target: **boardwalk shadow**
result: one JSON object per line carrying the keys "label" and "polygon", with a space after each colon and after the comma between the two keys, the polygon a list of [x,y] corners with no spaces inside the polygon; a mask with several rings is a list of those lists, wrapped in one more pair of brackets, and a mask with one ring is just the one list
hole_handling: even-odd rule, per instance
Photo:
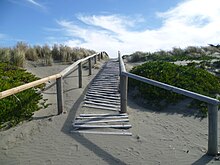
{"label": "boardwalk shadow", "polygon": [[[71,133],[69,132],[73,129],[72,125],[73,119],[75,119],[77,111],[78,109],[79,111],[80,106],[83,101],[85,95],[89,87],[93,81],[91,81],[85,88],[83,92],[79,98],[76,101],[71,108],[67,118],[61,130],[62,132],[71,137],[76,141],[95,154],[107,163],[110,164],[125,165],[126,163],[119,159],[120,158],[115,157],[111,154],[104,150],[99,146],[84,136],[76,133]],[[99,72],[93,80],[97,77],[100,72]]]}
{"label": "boardwalk shadow", "polygon": [[213,157],[206,154],[204,155],[199,159],[193,163],[191,164],[194,165],[204,165],[208,164],[212,159],[213,161]]}

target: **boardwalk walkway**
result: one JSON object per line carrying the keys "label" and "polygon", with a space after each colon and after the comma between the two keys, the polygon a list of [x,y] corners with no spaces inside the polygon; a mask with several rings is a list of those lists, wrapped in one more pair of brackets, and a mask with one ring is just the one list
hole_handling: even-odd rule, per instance
{"label": "boardwalk walkway", "polygon": [[110,59],[104,66],[93,81],[90,87],[87,92],[80,110],[81,115],[80,113],[76,118],[73,124],[74,130],[71,132],[80,133],[105,134],[122,135],[133,135],[129,131],[130,126],[128,116],[125,112],[124,114],[120,113],[120,94],[118,90],[119,86],[119,62],[115,59]]}

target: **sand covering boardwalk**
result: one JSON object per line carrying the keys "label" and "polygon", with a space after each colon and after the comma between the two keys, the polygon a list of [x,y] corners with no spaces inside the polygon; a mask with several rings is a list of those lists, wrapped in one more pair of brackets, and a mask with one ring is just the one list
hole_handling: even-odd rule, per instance
{"label": "sand covering boardwalk", "polygon": [[112,59],[107,62],[99,73],[93,81],[85,96],[84,101],[80,110],[82,113],[77,116],[73,123],[74,130],[71,132],[78,133],[104,134],[110,135],[108,134],[115,135],[127,135],[131,136],[132,134],[127,130],[132,127],[129,123],[129,119],[127,113],[120,113],[120,104],[119,81],[119,64],[116,59]]}

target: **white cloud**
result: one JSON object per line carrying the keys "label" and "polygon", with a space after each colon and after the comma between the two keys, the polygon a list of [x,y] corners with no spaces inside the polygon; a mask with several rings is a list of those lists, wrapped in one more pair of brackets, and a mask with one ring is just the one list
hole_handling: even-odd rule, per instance
{"label": "white cloud", "polygon": [[159,18],[163,20],[161,27],[156,29],[151,30],[146,28],[141,31],[132,30],[132,27],[144,20],[139,17],[130,18],[120,15],[94,15],[90,16],[78,15],[77,19],[81,21],[81,25],[75,23],[70,21],[64,20],[57,21],[57,22],[65,33],[70,39],[65,41],[66,45],[84,47],[99,51],[106,50],[111,56],[116,57],[118,49],[124,54],[136,51],[153,51],[161,49],[170,49],[173,47],[185,47],[191,45],[206,45],[211,42],[215,44],[219,42],[220,30],[220,6],[218,0],[187,0],[180,3],[175,7],[163,13],[156,13]]}
{"label": "white cloud", "polygon": [[34,5],[39,7],[44,8],[43,5],[42,5],[34,0],[25,0],[28,2]]}

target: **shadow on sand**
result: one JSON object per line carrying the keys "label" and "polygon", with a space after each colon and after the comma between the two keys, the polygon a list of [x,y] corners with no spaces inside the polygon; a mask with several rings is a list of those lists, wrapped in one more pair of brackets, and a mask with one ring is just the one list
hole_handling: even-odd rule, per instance
{"label": "shadow on sand", "polygon": [[[84,136],[76,133],[71,133],[70,131],[73,129],[72,124],[72,123],[76,116],[77,111],[79,110],[80,106],[83,101],[85,95],[92,81],[85,87],[85,88],[82,94],[81,95],[73,105],[70,110],[67,118],[61,130],[64,133],[69,136],[73,138],[79,143],[89,150],[91,151],[107,163],[110,164],[125,165],[126,163],[121,160],[120,159],[115,157],[106,151],[104,150],[96,144],[91,141]],[[93,81],[95,78],[94,76]],[[96,77],[98,75],[97,73]]]}

